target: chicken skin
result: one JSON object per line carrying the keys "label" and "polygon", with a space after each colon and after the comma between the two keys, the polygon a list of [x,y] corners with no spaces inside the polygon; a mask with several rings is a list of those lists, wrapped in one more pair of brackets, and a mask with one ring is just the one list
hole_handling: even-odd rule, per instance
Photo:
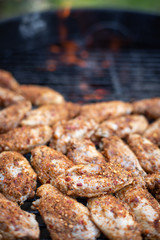
{"label": "chicken skin", "polygon": [[128,137],[127,141],[130,147],[137,157],[143,169],[148,173],[154,173],[155,171],[159,171],[160,173],[160,149],[155,145],[147,139],[137,134],[132,134]]}
{"label": "chicken skin", "polygon": [[142,175],[142,176],[146,175],[146,174],[142,168],[136,156],[135,155],[127,145],[117,136],[111,136],[111,137],[103,139],[102,150],[103,155],[105,156],[108,161],[114,164],[120,164],[125,170],[130,171],[135,176],[137,176]]}
{"label": "chicken skin", "polygon": [[156,97],[158,98],[144,99],[137,101],[133,102],[133,112],[140,114],[146,115],[148,117],[152,119],[155,119],[160,118],[160,110],[159,112],[160,106],[160,98]]}
{"label": "chicken skin", "polygon": [[36,183],[37,177],[37,176],[35,172],[34,172],[26,158],[21,155],[20,153],[8,151],[9,152],[4,152],[0,153],[0,192],[6,197],[10,200],[22,204],[26,199],[34,197],[37,181]]}
{"label": "chicken skin", "polygon": [[84,206],[84,205],[69,197],[64,195],[55,188],[49,184],[45,184],[38,188],[37,195],[41,198],[33,203],[35,208],[37,207],[43,219],[46,224],[49,231],[52,239],[55,240],[95,240],[99,235],[99,231],[90,218],[90,214],[88,208]]}
{"label": "chicken skin", "polygon": [[81,105],[76,103],[69,102],[65,102],[64,107],[65,108],[67,108],[68,112],[68,119],[70,119],[74,118],[79,114],[81,107]]}
{"label": "chicken skin", "polygon": [[19,89],[19,85],[18,83],[11,73],[4,70],[0,69],[0,87],[7,88],[11,90],[16,91]]}
{"label": "chicken skin", "polygon": [[49,105],[44,105],[39,107],[39,108],[32,110],[29,112],[24,120],[22,120],[21,125],[31,126],[42,125],[48,125],[52,126],[55,123],[60,120],[64,120],[68,118],[68,112],[66,108],[64,108],[64,106],[60,104],[47,104]]}
{"label": "chicken skin", "polygon": [[24,211],[18,206],[18,204],[11,201],[7,199],[0,193],[0,239],[4,240],[29,239],[29,240],[34,239],[39,239],[39,235],[40,231],[39,230],[38,223],[35,218],[35,215]]}
{"label": "chicken skin", "polygon": [[30,152],[32,148],[33,148],[40,145],[46,144],[50,139],[52,135],[52,130],[50,127],[46,126],[42,126],[32,127],[25,126],[23,127],[15,128],[6,133],[0,134],[0,152],[5,151],[16,151],[22,153],[22,154]]}
{"label": "chicken skin", "polygon": [[141,115],[130,115],[126,116],[118,117],[117,118],[105,121],[101,123],[95,133],[95,136],[99,138],[100,137],[109,137],[113,135],[116,135],[121,138],[124,138],[129,135],[128,134],[132,133],[136,133],[143,134],[147,127],[148,127],[148,123],[145,117]]}
{"label": "chicken skin", "polygon": [[59,190],[68,195],[70,195],[76,197],[95,197],[104,194],[109,193],[113,193],[117,191],[127,185],[133,182],[133,178],[129,172],[117,165],[116,164],[106,163],[106,165],[105,166],[96,164],[82,165],[77,165],[67,170],[66,170],[65,174],[63,174],[57,177],[56,182],[56,186]]}
{"label": "chicken skin", "polygon": [[65,154],[67,150],[67,145],[71,139],[80,139],[89,138],[91,137],[98,126],[95,121],[91,119],[89,120],[84,119],[84,118],[80,116],[78,117],[77,117],[68,121],[64,121],[56,123],[53,128],[53,137],[50,143],[50,146],[59,151]]}
{"label": "chicken skin", "polygon": [[54,90],[50,88],[37,85],[21,85],[20,88],[20,93],[27,99],[31,101],[33,105],[37,105],[54,104],[59,104],[64,103],[64,99],[62,95]]}
{"label": "chicken skin", "polygon": [[87,104],[82,106],[81,108],[80,115],[81,115],[89,119],[93,119],[97,122],[99,123],[105,120],[120,116],[124,115],[129,114],[132,112],[132,104],[123,102],[121,101],[112,101],[108,102],[103,102],[91,104]]}
{"label": "chicken skin", "polygon": [[8,131],[18,126],[20,122],[24,117],[27,112],[31,109],[31,103],[28,101],[20,101],[0,111],[0,133],[3,133]]}
{"label": "chicken skin", "polygon": [[149,174],[145,177],[145,179],[146,185],[148,189],[155,197],[158,201],[159,203],[160,201],[160,174],[158,171],[157,173]]}
{"label": "chicken skin", "polygon": [[72,160],[74,164],[100,164],[105,165],[106,163],[105,159],[102,154],[98,151],[93,143],[88,139],[79,140],[77,139],[72,139],[67,145],[67,157],[71,160]]}
{"label": "chicken skin", "polygon": [[117,197],[121,200],[128,204],[131,210],[135,216],[136,220],[139,224],[141,228],[142,232],[143,235],[148,239],[156,240],[160,239],[160,206],[159,204],[147,190],[142,188],[138,185],[131,185],[124,188],[117,193]]}
{"label": "chicken skin", "polygon": [[6,107],[10,105],[18,102],[21,101],[25,100],[26,99],[22,96],[8,89],[7,89],[0,87],[0,106],[2,106]]}
{"label": "chicken skin", "polygon": [[34,148],[31,152],[32,155],[31,160],[31,164],[35,170],[41,183],[43,184],[47,183],[51,183],[53,185],[55,184],[55,180],[60,174],[65,173],[65,171],[69,168],[73,166],[73,164],[66,156],[59,152],[49,147],[45,146],[41,146]]}
{"label": "chicken skin", "polygon": [[140,231],[137,223],[133,217],[129,212],[128,210],[120,200],[111,195],[105,195],[96,198],[92,198],[88,200],[88,205],[87,205],[91,213],[91,218],[93,221],[97,226],[105,235],[108,239],[115,240],[140,240],[142,239]]}
{"label": "chicken skin", "polygon": [[151,124],[149,126],[145,132],[143,136],[151,141],[152,143],[157,145],[160,146],[160,119],[157,120]]}

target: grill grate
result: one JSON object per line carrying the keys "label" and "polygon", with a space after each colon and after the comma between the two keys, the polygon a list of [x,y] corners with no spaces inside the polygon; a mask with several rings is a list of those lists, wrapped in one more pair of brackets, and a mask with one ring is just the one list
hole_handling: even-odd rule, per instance
{"label": "grill grate", "polygon": [[[56,53],[51,52],[50,48],[45,47],[38,50],[34,50],[30,52],[18,54],[11,54],[0,56],[0,67],[13,73],[13,74],[20,83],[25,84],[33,83],[34,84],[46,85],[55,89],[63,94],[67,100],[81,103],[119,99],[127,101],[144,98],[158,96],[160,88],[160,50],[140,50],[132,49],[124,51],[119,51],[115,52],[107,50],[93,50],[88,52],[80,51],[72,54]],[[40,240],[50,239],[49,234],[43,221],[38,212],[30,209],[32,200],[28,200],[22,207],[23,209],[36,214],[40,226],[41,232]],[[75,57],[76,54],[78,61],[72,61]],[[98,239],[106,239],[103,235]],[[29,155],[27,157],[29,161]]]}

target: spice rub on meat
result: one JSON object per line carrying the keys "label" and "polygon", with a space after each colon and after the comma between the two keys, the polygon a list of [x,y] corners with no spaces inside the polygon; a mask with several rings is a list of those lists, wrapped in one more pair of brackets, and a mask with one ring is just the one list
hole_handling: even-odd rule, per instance
{"label": "spice rub on meat", "polygon": [[129,171],[135,176],[145,176],[146,174],[142,168],[136,156],[131,150],[128,146],[128,145],[123,142],[118,136],[112,136],[108,138],[103,138],[102,143],[102,152],[108,161],[114,164],[120,164],[125,170]]}
{"label": "spice rub on meat", "polygon": [[91,213],[91,218],[93,221],[97,226],[105,235],[108,239],[115,240],[140,240],[142,239],[140,231],[137,223],[134,218],[130,213],[123,203],[118,199],[111,195],[105,195],[98,197],[89,199],[87,205]]}
{"label": "spice rub on meat", "polygon": [[11,73],[4,70],[0,69],[0,87],[6,88],[14,91],[18,91],[19,89],[19,85],[18,83]]}
{"label": "spice rub on meat", "polygon": [[33,148],[40,145],[46,144],[50,139],[52,135],[52,129],[48,126],[38,126],[34,127],[24,126],[25,127],[21,127],[15,128],[6,133],[0,134],[0,152],[5,151],[16,151],[22,153],[22,154],[30,152],[32,148]]}
{"label": "spice rub on meat", "polygon": [[73,166],[73,164],[66,156],[59,152],[49,147],[45,146],[41,146],[34,148],[31,152],[32,157],[31,158],[31,164],[35,170],[41,183],[43,184],[47,183],[51,183],[53,185],[55,184],[55,180],[60,174],[65,173],[65,171],[69,168]]}
{"label": "spice rub on meat", "polygon": [[3,133],[8,131],[18,126],[20,122],[24,117],[27,112],[31,109],[31,103],[28,101],[20,101],[8,107],[3,110],[0,111],[0,133]]}
{"label": "spice rub on meat", "polygon": [[155,119],[160,118],[160,110],[159,112],[160,106],[160,98],[158,97],[156,98],[144,99],[137,101],[133,102],[133,112],[140,114],[143,114],[150,118]]}
{"label": "spice rub on meat", "polygon": [[124,202],[128,204],[130,208],[141,228],[142,234],[148,239],[156,240],[160,239],[160,206],[158,202],[154,198],[147,190],[142,188],[137,184],[138,185],[131,185],[124,188],[117,193],[117,197]]}
{"label": "spice rub on meat", "polygon": [[96,122],[92,119],[88,120],[85,119],[81,116],[79,116],[75,118],[68,121],[64,121],[56,123],[53,128],[53,138],[51,139],[50,146],[59,151],[60,151],[65,154],[67,150],[67,146],[66,146],[69,142],[70,140],[75,139],[80,139],[89,138],[91,137],[98,126]]}
{"label": "spice rub on meat", "polygon": [[83,140],[76,139],[72,139],[67,145],[67,157],[71,160],[72,160],[74,164],[100,164],[105,165],[106,163],[106,161],[102,154],[97,150],[93,142],[88,139],[81,139]]}
{"label": "spice rub on meat", "polygon": [[16,103],[20,101],[25,100],[25,98],[24,97],[20,95],[15,92],[11,91],[11,90],[0,87],[0,106],[6,107],[12,104]]}
{"label": "spice rub on meat", "polygon": [[148,189],[158,201],[160,204],[160,172],[155,172],[157,173],[149,174],[145,177],[145,179],[146,185]]}
{"label": "spice rub on meat", "polygon": [[113,193],[117,191],[127,185],[133,182],[133,178],[130,173],[116,164],[108,163],[107,162],[105,166],[96,164],[82,165],[77,165],[67,170],[66,170],[65,174],[62,174],[56,178],[56,187],[65,194],[77,197],[94,197],[107,193]]}
{"label": "spice rub on meat", "polygon": [[64,103],[64,99],[62,95],[54,90],[50,88],[37,85],[21,85],[20,88],[20,93],[27,99],[31,101],[33,105],[37,105],[52,104],[59,104]]}
{"label": "spice rub on meat", "polygon": [[128,137],[127,141],[130,147],[137,157],[143,169],[148,173],[154,173],[155,171],[159,171],[160,173],[160,149],[155,145],[147,139],[137,134],[132,134]]}
{"label": "spice rub on meat", "polygon": [[37,176],[35,172],[33,170],[26,158],[21,155],[20,153],[8,151],[9,152],[4,152],[0,153],[0,191],[6,197],[11,200],[22,204],[26,199],[34,197],[36,186],[37,184],[36,179],[37,181]]}
{"label": "spice rub on meat", "polygon": [[22,210],[18,205],[18,204],[11,201],[7,199],[0,193],[0,239],[8,240],[25,239],[34,240],[39,239],[40,232],[39,229],[38,223],[35,218],[35,215]]}
{"label": "spice rub on meat", "polygon": [[46,224],[51,236],[52,240],[71,240],[69,239],[76,240],[95,240],[99,235],[99,231],[90,218],[90,214],[88,208],[84,206],[84,205],[69,197],[64,195],[51,185],[47,184],[38,188],[37,195],[41,198],[33,203],[34,207],[37,207],[43,219]]}
{"label": "spice rub on meat", "polygon": [[99,137],[97,138],[104,137],[109,137],[113,135],[116,135],[120,137],[120,138],[124,138],[127,136],[131,133],[136,133],[143,134],[144,132],[148,126],[148,122],[146,118],[144,116],[140,115],[128,115],[120,117],[119,117],[109,120],[102,122],[99,126],[95,133],[95,137]]}
{"label": "spice rub on meat", "polygon": [[86,104],[81,107],[80,115],[84,116],[85,118],[92,119],[99,123],[105,120],[128,114],[130,114],[132,111],[132,104],[123,102],[121,101],[111,101],[109,102],[103,102],[90,104]]}
{"label": "spice rub on meat", "polygon": [[55,123],[60,120],[66,120],[68,117],[68,112],[66,108],[65,109],[63,104],[49,104],[47,105],[43,105],[36,109],[32,110],[27,114],[26,118],[21,121],[21,125],[31,126],[42,125],[49,125],[51,126]]}
{"label": "spice rub on meat", "polygon": [[143,136],[148,139],[153,143],[159,146],[160,146],[160,119],[157,120],[151,124],[149,126],[144,133],[144,135]]}

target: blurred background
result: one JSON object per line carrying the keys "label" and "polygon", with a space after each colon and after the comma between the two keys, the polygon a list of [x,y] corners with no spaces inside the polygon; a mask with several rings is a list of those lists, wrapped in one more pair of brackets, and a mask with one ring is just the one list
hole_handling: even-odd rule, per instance
{"label": "blurred background", "polygon": [[119,8],[135,10],[151,12],[160,12],[160,0],[0,0],[0,18],[8,18],[14,16],[19,15],[30,12],[49,9],[54,9],[70,7],[75,8],[102,8],[104,7]]}

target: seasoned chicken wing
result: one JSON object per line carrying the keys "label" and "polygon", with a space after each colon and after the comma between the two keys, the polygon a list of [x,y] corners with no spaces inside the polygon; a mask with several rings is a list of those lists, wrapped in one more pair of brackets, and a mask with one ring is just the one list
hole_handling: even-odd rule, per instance
{"label": "seasoned chicken wing", "polygon": [[93,143],[88,139],[81,139],[83,140],[76,139],[72,139],[67,145],[67,155],[69,159],[73,161],[74,164],[91,164],[89,163],[96,164],[100,164],[105,165],[106,163],[105,159],[102,154],[98,151]]}
{"label": "seasoned chicken wing", "polygon": [[68,119],[71,119],[75,117],[79,114],[81,107],[81,105],[76,103],[69,102],[65,102],[64,107],[67,108],[68,112]]}
{"label": "seasoned chicken wing", "polygon": [[50,125],[50,126],[54,124],[55,123],[60,120],[64,120],[68,118],[68,112],[66,108],[61,104],[47,104],[49,105],[44,105],[39,107],[39,108],[32,110],[27,114],[26,118],[22,120],[21,124],[24,125],[28,126],[43,125]]}
{"label": "seasoned chicken wing", "polygon": [[43,219],[46,224],[51,236],[52,240],[95,240],[99,235],[99,231],[90,218],[89,210],[84,205],[69,197],[64,195],[55,188],[49,184],[45,184],[38,188],[37,195],[41,198],[33,203],[35,208],[37,207]]}
{"label": "seasoned chicken wing", "polygon": [[11,90],[16,91],[19,89],[19,85],[15,78],[14,78],[12,74],[4,70],[0,69],[0,87],[11,89]]}
{"label": "seasoned chicken wing", "polygon": [[128,134],[132,133],[136,133],[143,134],[147,127],[148,127],[148,123],[145,117],[141,115],[130,115],[126,116],[118,117],[117,118],[105,121],[101,123],[95,133],[95,136],[99,138],[100,137],[109,137],[113,135],[116,135],[120,137],[121,138],[125,138]]}
{"label": "seasoned chicken wing", "polygon": [[25,126],[23,127],[15,128],[6,133],[0,134],[0,152],[5,151],[16,151],[20,152],[24,154],[25,153],[30,152],[31,149],[37,146],[42,145],[48,142],[50,139],[52,135],[52,131],[50,127],[46,126],[42,126],[32,127]]}
{"label": "seasoned chicken wing", "polygon": [[147,139],[137,134],[130,134],[127,140],[130,147],[137,157],[143,169],[148,173],[154,173],[155,171],[159,171],[160,173],[160,149],[155,145]]}
{"label": "seasoned chicken wing", "polygon": [[108,238],[112,240],[140,240],[142,239],[140,231],[137,223],[133,217],[129,212],[128,210],[120,200],[111,195],[106,195],[95,198],[92,198],[88,200],[88,207],[91,213],[91,216],[93,221],[98,227],[106,236]]}
{"label": "seasoned chicken wing", "polygon": [[160,174],[159,172],[157,173],[149,174],[145,177],[146,185],[149,191],[154,195],[156,199],[160,202]]}
{"label": "seasoned chicken wing", "polygon": [[50,88],[42,86],[36,85],[21,85],[20,87],[20,91],[23,96],[27,99],[31,101],[33,105],[37,105],[52,104],[59,104],[64,103],[64,99],[62,95],[54,90]]}
{"label": "seasoned chicken wing", "polygon": [[6,107],[10,105],[20,101],[24,100],[26,99],[22,96],[8,89],[7,89],[0,87],[0,106],[2,106]]}
{"label": "seasoned chicken wing", "polygon": [[103,139],[102,150],[103,155],[105,156],[108,161],[114,164],[120,163],[119,164],[128,171],[131,171],[132,174],[136,176],[141,175],[143,176],[146,175],[146,174],[139,163],[138,159],[128,146],[117,136],[111,136],[111,137]]}
{"label": "seasoned chicken wing", "polygon": [[9,152],[4,152],[0,153],[0,191],[6,197],[10,200],[17,202],[21,204],[26,200],[30,198],[34,197],[36,186],[36,182],[37,176],[35,172],[34,172],[26,158],[21,155],[20,153],[8,151]]}
{"label": "seasoned chicken wing", "polygon": [[90,138],[98,126],[95,121],[91,119],[89,120],[84,119],[84,118],[80,116],[78,117],[77,117],[68,121],[64,121],[56,123],[53,128],[53,137],[50,143],[50,146],[61,152],[65,154],[67,150],[66,147],[67,143],[72,139],[74,138],[77,139]]}
{"label": "seasoned chicken wing", "polygon": [[147,239],[157,240],[160,239],[160,206],[159,204],[147,190],[142,188],[138,185],[131,185],[124,188],[117,193],[118,198],[123,201],[129,205],[131,210],[135,216],[137,222],[139,223],[142,230],[142,234],[146,236]]}
{"label": "seasoned chicken wing", "polygon": [[159,146],[160,146],[160,119],[157,120],[151,124],[149,126],[145,132],[144,135],[144,137],[148,139],[153,143]]}
{"label": "seasoned chicken wing", "polygon": [[150,118],[155,119],[160,117],[160,110],[159,112],[160,104],[160,98],[156,97],[158,98],[143,99],[138,101],[133,102],[133,112],[140,114],[143,114]]}
{"label": "seasoned chicken wing", "polygon": [[35,215],[24,211],[18,206],[18,204],[11,201],[7,199],[0,193],[0,239],[4,240],[29,239],[39,239],[39,235],[40,231],[39,230],[38,223],[35,218]]}
{"label": "seasoned chicken wing", "polygon": [[66,170],[65,174],[63,174],[57,177],[56,182],[56,187],[58,187],[62,192],[68,194],[66,195],[85,197],[94,197],[107,193],[113,193],[127,185],[131,183],[132,183],[133,179],[130,173],[116,164],[106,163],[106,165],[105,166],[96,164],[84,165],[77,165],[67,170]]}
{"label": "seasoned chicken wing", "polygon": [[80,115],[81,115],[89,119],[93,119],[98,123],[103,121],[107,119],[109,119],[123,115],[128,114],[130,114],[132,111],[132,104],[123,102],[121,101],[111,101],[109,102],[103,102],[91,104],[87,104],[82,106],[81,108]]}
{"label": "seasoned chicken wing", "polygon": [[20,101],[0,111],[0,133],[3,133],[8,131],[18,126],[20,122],[28,111],[31,109],[31,103],[28,101]]}
{"label": "seasoned chicken wing", "polygon": [[45,146],[41,146],[34,148],[31,152],[32,155],[31,160],[31,164],[37,173],[39,179],[42,184],[46,183],[50,183],[53,185],[54,185],[56,177],[63,173],[69,168],[73,166],[73,164],[66,156],[59,152],[49,147]]}

